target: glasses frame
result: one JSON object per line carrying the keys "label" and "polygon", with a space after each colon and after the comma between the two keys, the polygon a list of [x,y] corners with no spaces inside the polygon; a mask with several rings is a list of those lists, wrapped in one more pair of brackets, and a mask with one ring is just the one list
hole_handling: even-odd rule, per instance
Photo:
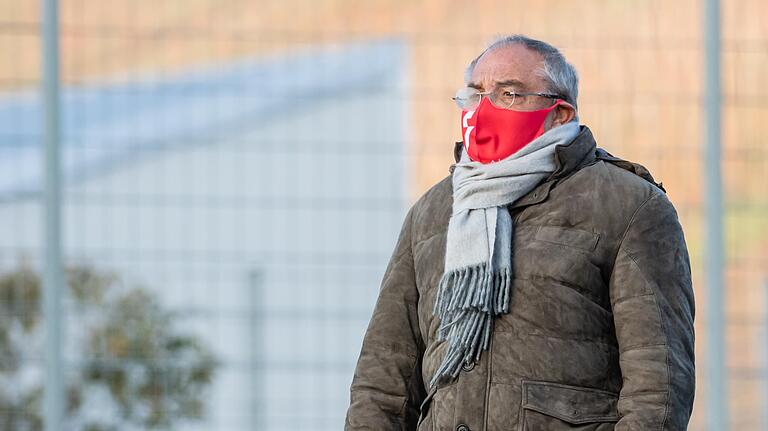
{"label": "glasses frame", "polygon": [[[515,101],[518,96],[524,97],[531,96],[536,96],[555,100],[562,99],[562,97],[558,95],[550,93],[534,92],[519,93],[517,92],[505,91],[502,93],[508,93],[512,95],[512,101],[506,106],[500,106],[499,104],[495,103],[493,99],[489,99],[493,105],[503,109],[511,109]],[[483,92],[476,91],[472,94],[480,96],[475,103],[469,104],[469,98],[464,99],[457,96],[452,97],[452,98],[459,108],[467,111],[476,109],[482,100],[482,96],[487,96],[493,94],[493,91]],[[461,91],[467,89],[471,89],[471,87],[465,87],[458,90],[457,95]]]}

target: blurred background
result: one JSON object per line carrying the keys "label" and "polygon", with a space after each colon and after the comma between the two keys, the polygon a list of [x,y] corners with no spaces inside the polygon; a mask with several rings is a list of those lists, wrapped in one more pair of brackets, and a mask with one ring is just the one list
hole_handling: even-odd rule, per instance
{"label": "blurred background", "polygon": [[[105,430],[177,429],[182,430],[341,430],[355,363],[385,268],[407,209],[425,191],[448,174],[454,141],[460,140],[459,112],[450,99],[463,82],[463,68],[497,34],[522,33],[557,45],[580,72],[580,118],[609,153],[644,164],[664,185],[681,218],[691,256],[697,303],[697,396],[690,430],[708,430],[707,284],[704,278],[704,149],[703,0],[462,1],[244,0],[65,0],[60,2],[60,117],[62,276],[61,338],[65,420],[60,429]],[[768,3],[761,0],[722,1],[722,157],[724,212],[726,379],[730,429],[768,429],[768,147],[768,101],[764,85],[768,72]],[[42,279],[45,252],[43,140],[45,106],[40,91],[43,60],[41,5],[38,0],[0,0],[0,430],[42,430],[46,360]]]}

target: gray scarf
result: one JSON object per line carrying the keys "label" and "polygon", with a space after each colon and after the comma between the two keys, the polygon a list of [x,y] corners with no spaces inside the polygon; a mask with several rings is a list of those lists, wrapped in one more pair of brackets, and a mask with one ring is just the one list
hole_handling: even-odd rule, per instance
{"label": "gray scarf", "polygon": [[455,379],[463,365],[479,359],[481,351],[488,349],[494,316],[508,312],[512,277],[512,240],[513,226],[511,217],[505,206],[512,203],[530,191],[555,170],[555,146],[570,143],[580,131],[579,124],[576,120],[549,130],[506,159],[488,164],[470,161],[464,148],[452,174],[453,192],[453,205],[448,227],[445,260],[445,271],[439,283],[433,312],[441,321],[437,336],[438,341],[447,339],[448,343],[441,363],[430,382],[431,387],[445,374]]}

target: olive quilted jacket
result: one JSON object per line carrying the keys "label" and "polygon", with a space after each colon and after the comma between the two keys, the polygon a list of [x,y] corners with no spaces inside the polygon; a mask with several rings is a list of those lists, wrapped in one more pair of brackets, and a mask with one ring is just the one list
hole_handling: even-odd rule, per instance
{"label": "olive quilted jacket", "polygon": [[583,125],[579,136],[568,145],[557,147],[557,171],[508,208],[514,220],[514,280],[509,313],[496,318],[490,347],[473,366],[466,366],[455,380],[429,388],[428,384],[441,359],[447,342],[435,340],[439,321],[431,314],[438,282],[443,272],[446,234],[452,201],[451,179],[449,175],[426,192],[409,210],[383,278],[373,315],[367,328],[351,386],[351,401],[345,421],[345,430],[494,431],[525,430],[685,430],[691,413],[695,386],[694,357],[694,301],[687,248],[677,214],[661,185],[640,165],[619,159],[598,148],[588,128]]}

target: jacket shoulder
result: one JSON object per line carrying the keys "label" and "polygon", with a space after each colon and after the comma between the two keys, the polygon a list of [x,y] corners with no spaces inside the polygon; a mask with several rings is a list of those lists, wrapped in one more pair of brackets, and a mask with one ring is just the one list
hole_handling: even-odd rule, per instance
{"label": "jacket shoulder", "polygon": [[575,173],[574,177],[578,178],[576,182],[581,183],[586,182],[590,184],[578,184],[582,187],[586,186],[594,188],[604,198],[612,195],[625,201],[630,200],[644,200],[653,195],[665,195],[666,191],[661,183],[656,181],[648,169],[644,166],[638,163],[622,159],[611,155],[599,147],[596,152],[596,158],[594,162]]}
{"label": "jacket shoulder", "polygon": [[[640,208],[649,200],[657,200],[664,203],[658,210],[665,212],[674,212],[674,208],[663,190],[650,175],[641,175],[637,172],[648,172],[642,165],[630,162],[620,165],[598,158],[595,162],[581,169],[562,181],[555,187],[553,192],[557,199],[571,199],[579,196],[569,204],[590,215],[592,220],[608,231],[620,229],[613,234],[619,234]],[[654,216],[663,216],[660,212]]]}
{"label": "jacket shoulder", "polygon": [[661,182],[657,183],[648,169],[644,166],[638,163],[627,160],[614,156],[602,148],[597,148],[595,152],[596,160],[607,162],[609,164],[628,171],[649,182],[659,188],[663,192],[667,193]]}

